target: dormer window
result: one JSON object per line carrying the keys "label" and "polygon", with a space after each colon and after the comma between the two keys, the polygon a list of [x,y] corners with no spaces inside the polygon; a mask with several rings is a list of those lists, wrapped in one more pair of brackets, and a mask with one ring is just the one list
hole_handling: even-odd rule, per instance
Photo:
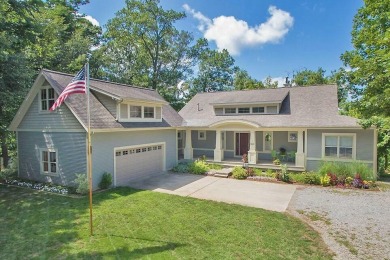
{"label": "dormer window", "polygon": [[252,107],[252,113],[264,113],[265,112],[265,108],[263,107]]}
{"label": "dormer window", "polygon": [[[130,118],[142,118],[142,106],[130,106]],[[123,105],[123,108],[126,109],[127,105]]]}
{"label": "dormer window", "polygon": [[154,118],[154,107],[146,107],[145,105],[144,110],[144,118]]}
{"label": "dormer window", "polygon": [[161,114],[162,110],[161,106],[155,105],[157,106],[138,104],[131,104],[121,103],[119,106],[119,121],[122,122],[161,122],[162,120],[162,116]]}
{"label": "dormer window", "polygon": [[228,107],[214,107],[215,115],[227,115],[248,114],[278,114],[279,112],[280,105],[277,105],[272,104],[268,105],[255,105],[243,106],[231,107],[231,105]]}
{"label": "dormer window", "polygon": [[225,114],[235,114],[236,112],[236,108],[225,108]]}
{"label": "dormer window", "polygon": [[250,113],[250,108],[248,107],[241,107],[243,108],[238,108],[238,113],[241,114],[246,114]]}
{"label": "dormer window", "polygon": [[54,104],[55,100],[55,94],[54,89],[50,87],[46,87],[46,88],[41,89],[40,96],[40,110],[43,111],[49,111],[50,107]]}

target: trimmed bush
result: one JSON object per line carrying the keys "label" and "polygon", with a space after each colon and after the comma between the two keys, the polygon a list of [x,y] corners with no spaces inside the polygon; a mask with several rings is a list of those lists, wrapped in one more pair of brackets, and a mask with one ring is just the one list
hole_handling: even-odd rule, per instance
{"label": "trimmed bush", "polygon": [[188,173],[189,171],[189,165],[191,164],[187,163],[184,163],[182,162],[180,163],[174,167],[173,167],[172,171],[174,172],[181,173]]}
{"label": "trimmed bush", "polygon": [[76,174],[76,178],[74,182],[77,184],[76,192],[83,195],[87,194],[89,190],[88,183],[88,181],[87,174],[83,173],[79,173],[81,174]]}
{"label": "trimmed bush", "polygon": [[209,168],[206,162],[201,160],[198,160],[189,165],[189,172],[195,174],[201,175],[206,173],[209,169]]}
{"label": "trimmed bush", "polygon": [[102,176],[102,178],[99,184],[99,188],[102,189],[106,189],[110,187],[112,183],[112,177],[111,173],[104,172]]}
{"label": "trimmed bush", "polygon": [[246,169],[242,168],[244,167],[237,167],[239,166],[235,167],[234,168],[232,172],[232,176],[236,179],[246,179],[247,177],[247,173]]}

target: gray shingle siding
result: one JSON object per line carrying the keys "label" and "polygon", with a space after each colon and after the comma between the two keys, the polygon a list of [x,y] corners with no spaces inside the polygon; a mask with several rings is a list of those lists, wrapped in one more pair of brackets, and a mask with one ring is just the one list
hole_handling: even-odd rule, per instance
{"label": "gray shingle siding", "polygon": [[308,129],[307,152],[307,158],[322,158],[322,133],[356,133],[356,160],[373,161],[374,138],[373,140],[374,130],[372,129],[320,129]]}
{"label": "gray shingle siding", "polygon": [[78,129],[83,130],[83,128],[79,122],[72,113],[67,106],[63,104],[60,108],[53,112],[47,111],[40,112],[39,101],[38,95],[37,94],[29,109],[22,120],[18,128],[19,129],[35,129],[39,130],[46,129]]}
{"label": "gray shingle siding", "polygon": [[213,149],[215,149],[216,136],[216,132],[214,131],[206,131],[206,140],[198,140],[198,131],[191,131],[192,143],[193,148]]}
{"label": "gray shingle siding", "polygon": [[[53,133],[31,132],[18,132],[19,170],[19,177],[26,178],[42,182],[51,182],[62,185],[70,186],[74,186],[75,173],[86,173],[86,133],[65,133],[57,132]],[[41,174],[40,163],[40,148],[52,148],[57,150],[58,154],[58,177],[45,175]]]}

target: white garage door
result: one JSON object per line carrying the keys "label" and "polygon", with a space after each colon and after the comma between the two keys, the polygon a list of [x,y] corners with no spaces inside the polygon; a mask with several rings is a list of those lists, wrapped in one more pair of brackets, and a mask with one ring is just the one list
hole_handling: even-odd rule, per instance
{"label": "white garage door", "polygon": [[164,148],[162,144],[157,145],[144,145],[135,147],[127,148],[121,148],[115,149],[116,171],[116,186],[125,186],[130,185],[132,181],[138,180],[160,172],[163,170],[163,162],[164,158],[163,150]]}

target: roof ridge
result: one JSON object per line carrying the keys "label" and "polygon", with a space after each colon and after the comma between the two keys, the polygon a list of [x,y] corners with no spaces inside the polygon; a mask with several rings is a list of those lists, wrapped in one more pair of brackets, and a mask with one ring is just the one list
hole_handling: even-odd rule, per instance
{"label": "roof ridge", "polygon": [[[90,78],[90,80],[99,82],[112,84],[122,86],[129,87],[137,89],[148,90],[153,92],[157,92],[157,90],[144,87],[137,86],[121,83],[120,83],[104,80],[92,78]],[[68,73],[60,72],[47,69],[46,70],[45,68],[41,70],[49,73],[53,73],[66,76],[74,77],[76,75],[72,74],[74,75]]]}
{"label": "roof ridge", "polygon": [[294,86],[288,87],[286,86],[274,88],[270,88],[252,89],[232,90],[228,90],[209,92],[199,92],[196,94],[206,94],[223,93],[242,92],[257,91],[274,90],[285,89],[304,88],[312,87],[327,86],[337,86],[337,84],[335,83],[333,84],[317,84],[302,86]]}

